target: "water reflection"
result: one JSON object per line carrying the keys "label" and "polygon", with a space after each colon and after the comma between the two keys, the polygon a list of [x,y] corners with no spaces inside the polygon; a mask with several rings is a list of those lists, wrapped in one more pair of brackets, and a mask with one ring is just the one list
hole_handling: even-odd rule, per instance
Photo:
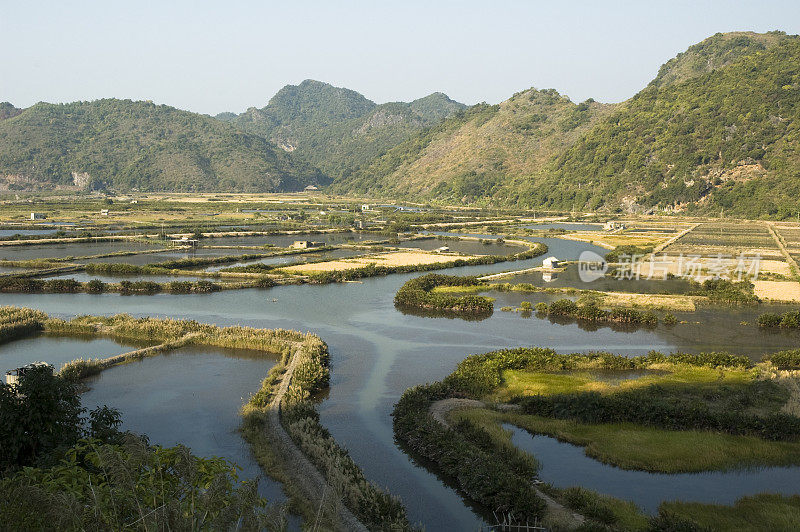
{"label": "water reflection", "polygon": [[80,336],[57,336],[44,334],[16,340],[0,345],[0,378],[4,379],[5,372],[30,363],[40,361],[46,362],[54,366],[56,372],[66,363],[76,359],[104,358],[153,344],[149,342],[116,341],[112,339]]}
{"label": "water reflection", "polygon": [[[233,461],[241,468],[240,479],[261,478],[263,475],[248,446],[238,433],[240,422],[239,410],[250,395],[259,389],[261,381],[277,359],[256,351],[223,349],[212,347],[185,347],[173,352],[107,369],[89,381],[90,388],[82,397],[83,405],[90,409],[104,404],[121,410],[124,429],[148,435],[151,443],[166,446],[173,446],[181,442],[199,456],[220,456]],[[259,484],[260,494],[273,502],[285,501],[280,485],[265,478]]]}
{"label": "water reflection", "polygon": [[510,424],[503,424],[504,429],[512,431],[512,444],[536,457],[541,466],[539,476],[544,481],[559,487],[582,486],[598,492],[634,502],[648,513],[656,513],[661,502],[679,500],[716,504],[732,504],[740,497],[766,492],[790,495],[797,493],[800,482],[800,467],[769,467],[695,473],[668,474],[626,470],[602,463],[586,455],[583,448],[547,436],[531,434]]}
{"label": "water reflection", "polygon": [[[135,316],[166,316],[222,325],[245,325],[267,328],[284,328],[315,332],[330,345],[332,373],[330,394],[320,407],[321,422],[347,450],[369,479],[399,495],[406,505],[412,522],[418,522],[432,530],[475,530],[483,519],[461,500],[457,492],[442,483],[435,474],[416,463],[395,445],[390,413],[394,404],[408,387],[445,378],[466,355],[515,346],[546,346],[565,353],[604,350],[627,355],[645,354],[652,349],[667,352],[678,350],[690,352],[722,350],[758,356],[764,352],[796,346],[800,338],[797,331],[774,334],[739,324],[744,320],[752,322],[753,309],[703,310],[677,317],[692,322],[671,328],[641,329],[623,335],[606,327],[593,332],[583,330],[576,324],[553,324],[547,320],[525,319],[514,313],[498,312],[480,322],[436,319],[398,312],[393,303],[394,294],[405,281],[424,273],[412,273],[365,279],[361,282],[324,285],[279,286],[268,290],[223,291],[219,293],[127,298],[114,294],[0,294],[3,303],[38,308],[57,316],[127,312]],[[520,261],[454,268],[443,273],[459,275],[475,275],[540,266],[544,256]],[[534,239],[550,246],[549,255],[573,260],[585,249],[603,252],[596,245],[550,238]],[[507,293],[503,297],[533,300],[534,294]],[[177,424],[170,435],[180,442],[181,431]],[[197,389],[208,385],[202,377],[192,384]],[[142,370],[141,377],[146,381],[151,372]],[[544,299],[563,295],[535,295]]]}

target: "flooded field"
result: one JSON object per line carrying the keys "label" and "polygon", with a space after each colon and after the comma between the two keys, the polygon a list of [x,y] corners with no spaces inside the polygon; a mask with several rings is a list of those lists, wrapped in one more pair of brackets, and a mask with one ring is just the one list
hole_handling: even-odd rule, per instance
{"label": "flooded field", "polygon": [[278,256],[239,262],[214,265],[204,269],[211,272],[227,268],[234,267],[261,264],[277,266],[295,263],[302,263],[314,261],[343,258],[349,258],[363,255],[370,252],[367,250],[336,249],[329,251],[304,253]]}
{"label": "flooded field", "polygon": [[599,231],[603,229],[603,224],[597,223],[586,223],[564,222],[556,222],[552,223],[537,223],[522,225],[519,227],[534,230],[542,230],[561,229],[569,231]]}
{"label": "flooded field", "polygon": [[74,336],[63,336],[40,335],[33,337],[16,340],[0,345],[0,378],[4,378],[5,372],[32,362],[43,361],[52,364],[57,372],[64,363],[80,358],[103,358],[127,352],[150,344],[140,342],[134,343],[127,342],[123,343],[111,339]]}
{"label": "flooded field", "polygon": [[695,289],[688,280],[679,278],[671,279],[618,279],[613,275],[608,275],[595,281],[585,282],[581,280],[577,264],[569,264],[564,271],[551,272],[535,271],[493,279],[493,282],[528,283],[538,287],[568,287],[591,290],[627,292],[649,294],[684,294]]}
{"label": "flooded field", "polygon": [[10,237],[17,235],[26,236],[36,236],[52,234],[57,232],[58,230],[54,228],[49,229],[0,229],[0,239]]}
{"label": "flooded field", "polygon": [[[246,443],[239,434],[239,409],[244,401],[259,388],[261,381],[275,362],[275,357],[265,357],[261,352],[204,347],[185,347],[170,353],[111,368],[88,380],[90,389],[82,395],[83,405],[90,409],[104,404],[118,409],[123,413],[123,429],[148,435],[151,443],[166,446],[172,446],[183,443],[199,456],[221,456],[233,461],[241,467],[240,478],[245,479],[259,478],[263,476]],[[285,501],[280,485],[266,478],[260,481],[260,494],[273,502]]]}
{"label": "flooded field", "polygon": [[11,260],[28,260],[46,258],[78,257],[131,251],[136,252],[163,248],[163,246],[157,243],[115,242],[91,242],[93,243],[43,244],[16,246],[8,245],[0,246],[0,259]]}
{"label": "flooded field", "polygon": [[[349,452],[369,479],[399,495],[408,508],[410,520],[430,530],[477,529],[484,520],[434,474],[419,466],[395,444],[390,412],[402,393],[410,386],[442,379],[467,355],[513,346],[547,346],[562,352],[606,350],[627,355],[644,354],[653,349],[666,352],[724,350],[759,356],[763,352],[796,346],[800,340],[797,330],[775,334],[759,330],[751,322],[758,309],[726,309],[678,315],[690,323],[620,332],[604,326],[592,331],[573,323],[559,323],[497,311],[491,317],[477,322],[443,318],[435,319],[401,313],[394,307],[393,296],[402,284],[419,273],[370,278],[358,283],[274,287],[268,291],[250,290],[204,294],[125,297],[115,294],[2,294],[3,304],[33,307],[58,316],[128,312],[135,316],[167,316],[223,325],[236,324],[267,328],[284,328],[315,332],[329,344],[331,355],[331,389],[320,409],[322,423]],[[550,238],[532,240],[545,242],[551,249],[547,255],[520,261],[448,269],[443,272],[462,275],[484,274],[540,266],[543,258],[551,254],[564,259],[576,259],[582,250],[599,250],[591,244]],[[187,378],[184,394],[196,394],[201,409],[214,409],[214,396],[204,392],[226,378],[254,379],[236,390],[238,404],[254,388],[267,369],[233,366],[218,379],[201,372],[194,383]],[[144,366],[149,363],[166,364],[166,358],[143,361],[140,374],[126,373],[128,366],[116,368],[121,378],[148,403],[151,381],[161,379],[156,366]],[[237,456],[226,443],[213,448],[213,441],[225,442],[231,424],[209,427],[208,448],[209,455]],[[181,441],[192,432],[176,423],[151,428],[167,441]],[[182,408],[180,401],[169,401],[166,407],[175,408],[176,419],[190,418],[196,406]],[[103,398],[113,398],[117,392],[108,387]],[[521,300],[531,300],[530,295],[508,294]],[[234,414],[226,421],[237,425],[240,419]],[[182,374],[172,380],[182,383]],[[749,319],[751,326],[739,325]]]}
{"label": "flooded field", "polygon": [[296,241],[305,240],[322,243],[329,245],[377,240],[386,240],[388,236],[375,233],[362,233],[345,232],[341,233],[301,233],[285,235],[243,236],[228,237],[206,238],[201,241],[203,245],[226,246],[263,246],[267,244],[277,247],[288,247]]}

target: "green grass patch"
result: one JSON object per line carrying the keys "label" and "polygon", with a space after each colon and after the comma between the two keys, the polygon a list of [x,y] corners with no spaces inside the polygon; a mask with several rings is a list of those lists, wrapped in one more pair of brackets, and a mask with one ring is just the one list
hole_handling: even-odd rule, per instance
{"label": "green grass patch", "polygon": [[506,401],[517,396],[546,395],[579,392],[599,392],[610,393],[634,389],[654,385],[666,386],[688,384],[711,386],[745,384],[753,382],[757,374],[754,369],[734,368],[715,368],[682,364],[653,364],[650,369],[638,372],[641,376],[630,378],[631,373],[624,370],[617,371],[601,370],[593,372],[589,369],[565,372],[544,372],[512,369],[501,371],[502,384],[490,395],[491,399],[498,401]]}
{"label": "green grass patch", "polygon": [[795,530],[800,529],[800,496],[795,495],[790,497],[773,494],[761,494],[740,499],[732,506],[682,502],[678,501],[661,503],[660,512],[675,515],[693,521],[702,527],[713,530],[739,530],[758,531]]}
{"label": "green grass patch", "polygon": [[469,419],[487,430],[502,430],[499,423],[509,423],[535,434],[544,434],[585,448],[587,455],[600,461],[621,468],[666,473],[679,473],[729,469],[752,466],[784,466],[800,464],[800,443],[767,441],[753,436],[738,436],[707,431],[674,431],[628,423],[586,424],[570,420],[553,419],[513,412],[499,412],[481,409],[454,411],[453,419]]}

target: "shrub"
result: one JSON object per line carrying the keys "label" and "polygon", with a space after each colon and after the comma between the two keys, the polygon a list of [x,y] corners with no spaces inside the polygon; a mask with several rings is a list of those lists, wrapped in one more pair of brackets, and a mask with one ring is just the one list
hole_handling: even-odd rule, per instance
{"label": "shrub", "polygon": [[766,313],[759,315],[757,322],[760,327],[769,328],[800,328],[800,311],[789,311],[783,314]]}
{"label": "shrub", "polygon": [[120,291],[122,294],[141,293],[149,294],[156,293],[161,291],[161,284],[149,281],[120,281]]}
{"label": "shrub", "polygon": [[483,284],[474,277],[451,276],[436,274],[428,274],[410,280],[401,287],[396,294],[394,300],[396,306],[401,307],[424,309],[451,312],[457,314],[491,315],[493,311],[493,305],[490,299],[482,296],[466,295],[457,297],[445,294],[432,293],[433,289],[439,286],[479,286]]}
{"label": "shrub", "polygon": [[800,349],[796,349],[794,350],[787,350],[774,353],[766,354],[762,357],[762,360],[770,362],[782,370],[789,370],[800,369]]}
{"label": "shrub", "polygon": [[106,289],[106,283],[98,279],[92,279],[87,283],[85,288],[87,293],[103,293]]}
{"label": "shrub", "polygon": [[189,293],[192,291],[192,287],[193,283],[189,281],[173,281],[168,284],[168,291],[171,293]]}

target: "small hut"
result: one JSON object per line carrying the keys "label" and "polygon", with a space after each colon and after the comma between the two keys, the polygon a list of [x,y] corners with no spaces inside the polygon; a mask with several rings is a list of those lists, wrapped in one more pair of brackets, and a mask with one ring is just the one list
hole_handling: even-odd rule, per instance
{"label": "small hut", "polygon": [[543,263],[543,267],[547,269],[555,269],[559,267],[559,259],[553,256],[551,256],[544,259]]}

